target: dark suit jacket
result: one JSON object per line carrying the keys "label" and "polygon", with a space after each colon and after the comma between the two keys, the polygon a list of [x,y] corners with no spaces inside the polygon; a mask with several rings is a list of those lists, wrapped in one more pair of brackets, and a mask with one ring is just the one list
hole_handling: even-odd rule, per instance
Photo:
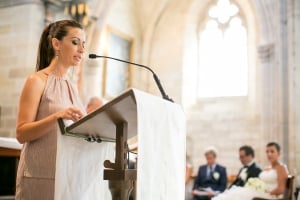
{"label": "dark suit jacket", "polygon": [[217,179],[213,177],[211,178],[207,178],[207,165],[203,165],[199,167],[198,174],[195,180],[194,186],[193,189],[197,189],[200,187],[209,187],[213,189],[215,191],[219,191],[223,192],[226,188],[227,181],[227,177],[226,168],[218,164],[216,164],[214,171],[215,174],[219,174],[219,176]]}
{"label": "dark suit jacket", "polygon": [[248,167],[247,171],[247,175],[246,180],[242,180],[240,177],[240,173],[241,173],[243,168],[241,168],[238,174],[236,179],[229,187],[229,188],[233,186],[234,185],[243,187],[249,178],[254,177],[258,177],[261,171],[262,171],[260,167],[255,163],[252,164],[252,165]]}

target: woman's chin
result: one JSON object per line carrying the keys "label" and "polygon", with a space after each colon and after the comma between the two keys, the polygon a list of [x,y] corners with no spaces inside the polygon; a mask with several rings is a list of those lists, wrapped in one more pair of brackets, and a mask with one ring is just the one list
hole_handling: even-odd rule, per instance
{"label": "woman's chin", "polygon": [[74,62],[73,61],[72,66],[76,67],[80,65],[80,62]]}

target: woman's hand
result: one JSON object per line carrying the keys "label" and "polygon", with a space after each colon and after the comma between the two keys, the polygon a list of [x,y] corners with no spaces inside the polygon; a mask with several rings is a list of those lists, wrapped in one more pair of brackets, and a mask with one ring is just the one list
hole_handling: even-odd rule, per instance
{"label": "woman's hand", "polygon": [[19,108],[17,120],[16,132],[16,136],[17,140],[21,143],[29,142],[37,139],[48,133],[52,129],[56,126],[58,118],[62,118],[74,121],[75,122],[82,118],[83,114],[78,108],[72,107],[56,112],[48,116],[38,120],[35,118],[37,118],[40,101],[44,90],[47,78],[43,73],[37,72],[27,78],[23,89],[21,95],[19,103]]}
{"label": "woman's hand", "polygon": [[83,116],[83,114],[78,108],[74,107],[70,107],[68,108],[58,112],[57,114],[57,118],[60,118],[67,119],[71,120],[75,122],[82,118]]}

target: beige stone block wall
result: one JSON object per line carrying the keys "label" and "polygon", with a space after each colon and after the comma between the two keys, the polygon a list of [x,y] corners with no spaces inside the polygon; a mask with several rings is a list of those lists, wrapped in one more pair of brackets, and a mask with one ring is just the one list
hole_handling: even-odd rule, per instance
{"label": "beige stone block wall", "polygon": [[263,138],[260,134],[260,120],[258,115],[253,114],[253,110],[249,109],[252,107],[248,103],[247,98],[238,97],[230,100],[221,98],[218,100],[206,100],[200,101],[195,105],[187,109],[187,141],[192,141],[192,143],[187,143],[187,152],[193,161],[193,173],[197,173],[198,166],[206,163],[204,155],[204,150],[210,146],[215,146],[219,151],[217,160],[220,164],[226,166],[228,174],[236,174],[241,166],[238,156],[238,151],[239,147],[246,144],[252,146],[256,152],[256,159],[259,164],[263,166],[265,165],[264,159],[265,155]]}
{"label": "beige stone block wall", "polygon": [[15,132],[17,109],[20,93],[26,77],[35,71],[35,66],[38,43],[40,34],[44,25],[44,17],[43,19],[44,12],[42,4],[34,3],[32,4],[28,4],[2,8],[0,10],[0,18],[2,19],[0,22],[0,38],[1,42],[0,51],[0,105],[1,109],[0,116],[0,136],[11,137],[15,137]]}

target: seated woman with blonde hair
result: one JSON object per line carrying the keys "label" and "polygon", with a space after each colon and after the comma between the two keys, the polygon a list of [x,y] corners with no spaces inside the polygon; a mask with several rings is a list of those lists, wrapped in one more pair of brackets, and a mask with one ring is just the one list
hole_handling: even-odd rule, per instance
{"label": "seated woman with blonde hair", "polygon": [[255,197],[271,199],[275,199],[283,197],[285,189],[288,173],[286,166],[279,161],[280,155],[280,147],[276,142],[271,142],[266,145],[266,152],[267,156],[270,166],[265,168],[260,174],[258,178],[253,178],[249,179],[244,187],[233,187],[221,194],[211,199],[214,200],[251,200]]}

